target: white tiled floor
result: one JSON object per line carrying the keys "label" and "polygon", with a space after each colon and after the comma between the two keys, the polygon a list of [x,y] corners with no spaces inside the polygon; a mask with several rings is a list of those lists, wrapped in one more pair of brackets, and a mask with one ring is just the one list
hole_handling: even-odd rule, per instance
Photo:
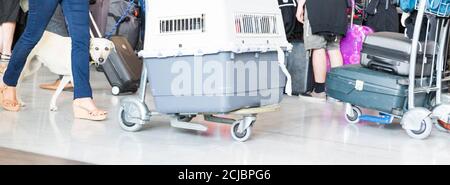
{"label": "white tiled floor", "polygon": [[313,104],[301,101],[296,97],[286,97],[279,112],[262,114],[258,117],[251,140],[244,143],[232,141],[228,125],[208,123],[209,130],[205,133],[182,130],[170,127],[166,118],[156,116],[148,127],[139,133],[128,133],[121,130],[117,123],[117,106],[121,97],[109,96],[109,87],[102,73],[94,72],[92,78],[95,97],[99,104],[110,111],[110,120],[99,123],[73,119],[71,111],[71,93],[63,93],[59,102],[60,111],[56,113],[49,112],[49,102],[52,92],[41,90],[36,86],[40,83],[54,80],[55,76],[43,69],[39,73],[26,81],[21,95],[27,104],[26,108],[18,114],[0,110],[0,146],[97,164],[450,164],[450,134],[439,132],[435,129],[430,138],[422,141],[409,138],[399,125],[381,126],[370,123],[355,125],[348,125],[343,118],[343,106],[338,104]]}

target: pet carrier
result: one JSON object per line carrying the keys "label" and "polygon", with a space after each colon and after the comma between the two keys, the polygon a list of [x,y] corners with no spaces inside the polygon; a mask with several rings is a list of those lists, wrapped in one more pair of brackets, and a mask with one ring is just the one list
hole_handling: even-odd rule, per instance
{"label": "pet carrier", "polygon": [[[188,122],[197,115],[205,115],[206,120],[232,124],[231,130],[233,138],[240,141],[247,140],[251,132],[251,126],[255,122],[257,113],[275,110],[283,95],[283,91],[290,94],[290,76],[284,64],[286,53],[293,47],[287,42],[281,13],[276,0],[174,0],[170,1],[160,0],[146,1],[146,29],[144,45],[144,50],[140,52],[140,56],[144,58],[144,67],[141,79],[148,79],[156,109],[155,112],[167,114],[172,116],[171,126],[197,130],[207,130],[203,125]],[[122,128],[129,131],[137,131],[148,121],[153,113],[147,107],[144,102],[146,85],[147,80],[141,80],[140,93],[140,99],[132,98],[127,98],[122,101],[120,116]],[[228,114],[230,113],[243,115],[243,120],[235,120],[216,117],[213,114]]]}

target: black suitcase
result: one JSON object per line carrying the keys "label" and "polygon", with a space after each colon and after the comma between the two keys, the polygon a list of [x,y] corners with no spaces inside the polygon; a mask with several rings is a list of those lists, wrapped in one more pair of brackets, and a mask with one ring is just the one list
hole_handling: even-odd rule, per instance
{"label": "black suitcase", "polygon": [[118,95],[122,93],[133,93],[138,90],[143,64],[142,60],[136,55],[132,47],[126,38],[121,36],[114,36],[110,38],[114,44],[115,48],[111,52],[109,56],[107,61],[102,65],[103,70],[108,80],[112,87],[112,95]]}
{"label": "black suitcase", "polygon": [[[363,48],[361,54],[361,64],[366,67],[379,70],[390,72],[394,74],[402,75],[406,76],[409,75],[410,59],[410,54],[412,46],[412,41],[403,35],[403,34],[391,32],[379,32],[367,36],[363,44]],[[423,51],[418,52],[415,75],[419,77],[422,73],[422,65],[424,67],[423,71],[425,76],[429,76],[431,73],[433,53],[437,53],[434,49],[433,42],[428,41],[426,46],[427,50],[425,56],[428,62],[424,65],[423,64]],[[422,49],[425,48],[424,44],[421,44]]]}
{"label": "black suitcase", "polygon": [[314,80],[312,65],[310,58],[307,54],[304,48],[304,42],[292,42],[293,47],[292,52],[288,54],[287,59],[287,68],[291,76],[292,84],[292,95],[302,95],[312,91]]}

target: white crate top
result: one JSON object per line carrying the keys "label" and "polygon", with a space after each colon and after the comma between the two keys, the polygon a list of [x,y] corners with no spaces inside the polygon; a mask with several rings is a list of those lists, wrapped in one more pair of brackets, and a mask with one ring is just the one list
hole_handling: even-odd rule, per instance
{"label": "white crate top", "polygon": [[189,55],[197,55],[212,54],[222,52],[233,52],[237,53],[248,52],[256,52],[275,51],[280,47],[290,50],[293,47],[287,42],[281,12],[279,8],[277,0],[146,0],[146,37],[144,43],[144,50],[139,53],[144,57],[165,57]]}

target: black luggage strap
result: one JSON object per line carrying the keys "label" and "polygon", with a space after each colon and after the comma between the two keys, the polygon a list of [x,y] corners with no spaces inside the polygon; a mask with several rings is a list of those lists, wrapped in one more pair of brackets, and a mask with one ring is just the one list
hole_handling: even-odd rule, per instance
{"label": "black luggage strap", "polygon": [[120,31],[120,28],[123,23],[128,22],[131,20],[129,16],[127,16],[123,19],[121,19],[121,16],[116,16],[116,15],[112,13],[108,13],[108,16],[113,18],[117,24],[117,27],[115,31],[115,35],[119,35]]}
{"label": "black luggage strap", "polygon": [[[111,13],[111,14],[116,22],[111,31],[106,34],[105,37],[109,39],[110,39],[114,32],[115,32],[117,36],[119,33],[119,29],[120,25],[124,22],[124,20],[128,19],[129,22],[130,20],[129,13],[132,9],[133,8],[137,6],[136,1],[134,0],[125,0],[130,3],[129,4],[122,13],[122,14],[117,21],[115,17],[115,15]],[[110,16],[110,13],[108,13],[108,16]]]}

